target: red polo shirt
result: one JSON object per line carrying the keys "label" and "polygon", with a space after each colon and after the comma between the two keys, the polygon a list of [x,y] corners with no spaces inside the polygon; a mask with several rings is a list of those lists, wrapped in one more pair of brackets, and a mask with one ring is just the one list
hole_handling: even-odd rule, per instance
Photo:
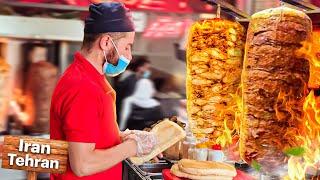
{"label": "red polo shirt", "polygon": [[[99,73],[78,51],[74,58],[74,62],[70,65],[61,78],[58,83],[53,94],[50,113],[50,133],[51,139],[60,140],[65,140],[71,142],[95,143],[95,149],[107,149],[119,144],[120,142],[119,129],[116,121],[115,108],[115,92],[106,80],[104,76]],[[80,178],[73,173],[68,162],[67,172],[64,175],[52,174],[51,179],[67,180],[76,179],[94,180],[107,179],[118,180],[122,179],[122,167],[120,163],[113,167],[102,172]],[[113,157],[105,157],[106,161]]]}

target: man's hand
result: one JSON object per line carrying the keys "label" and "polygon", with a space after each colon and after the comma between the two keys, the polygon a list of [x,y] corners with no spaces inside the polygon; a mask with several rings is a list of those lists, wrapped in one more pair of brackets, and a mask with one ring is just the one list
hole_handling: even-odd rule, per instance
{"label": "man's hand", "polygon": [[[136,156],[138,152],[138,140],[139,140],[138,136],[143,134],[145,135],[149,134],[150,136],[150,133],[145,131],[132,130],[128,130],[122,131],[120,135],[123,141],[131,141],[135,142],[136,148],[135,154],[132,156]],[[141,154],[143,155],[150,154],[156,144],[152,144],[152,146],[147,146],[149,147],[145,150],[145,154]],[[154,160],[152,161],[159,162],[159,159],[163,158],[163,154],[161,153],[152,159]],[[153,136],[155,135],[153,134],[152,134]],[[142,138],[141,136],[140,138]]]}
{"label": "man's hand", "polygon": [[134,132],[128,129],[124,130],[126,131],[120,131],[120,134],[121,142],[124,142],[130,134],[134,134],[132,133]]}
{"label": "man's hand", "polygon": [[141,156],[149,154],[154,148],[157,143],[156,135],[154,133],[150,132],[133,130],[129,135],[124,136],[123,140],[125,141],[129,139],[134,140],[137,142],[137,156]]}
{"label": "man's hand", "polygon": [[163,154],[161,153],[152,159],[154,160],[152,161],[159,162],[159,159],[163,158]]}

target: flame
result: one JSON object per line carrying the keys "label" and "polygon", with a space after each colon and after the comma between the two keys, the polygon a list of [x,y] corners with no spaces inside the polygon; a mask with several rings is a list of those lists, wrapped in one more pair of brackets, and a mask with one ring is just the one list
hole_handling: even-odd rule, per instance
{"label": "flame", "polygon": [[[280,149],[285,149],[287,148],[299,146],[302,142],[295,136],[300,133],[300,127],[303,122],[302,117],[303,116],[296,111],[295,112],[295,108],[300,107],[302,108],[305,100],[305,98],[301,98],[300,100],[295,100],[294,97],[293,93],[290,89],[288,93],[284,90],[280,89],[280,91],[278,95],[277,102],[274,107],[275,113],[276,111],[276,116],[278,121],[287,121],[287,125],[285,134],[284,134],[283,138],[287,144],[282,144],[280,141],[278,144]],[[303,94],[306,95],[307,93],[307,88],[305,85]]]}
{"label": "flame", "polygon": [[[314,95],[314,91],[312,90],[305,99],[303,103],[303,115],[300,121],[298,131],[293,134],[297,141],[299,146],[303,148],[305,151],[301,157],[295,157],[291,156],[288,162],[288,178],[293,179],[305,179],[305,175],[308,169],[312,168],[317,169],[316,165],[320,160],[320,98],[318,98]],[[302,43],[303,46],[297,51],[297,55],[300,55],[309,60],[310,67],[310,75],[308,85],[311,88],[320,88],[320,32],[313,32],[313,36],[312,41],[307,41]]]}
{"label": "flame", "polygon": [[310,72],[309,87],[315,88],[319,88],[320,86],[320,30],[319,32],[315,31],[314,33],[313,31],[313,40],[311,48],[309,50],[309,54],[310,52],[308,59],[311,59],[310,64]]}
{"label": "flame", "polygon": [[308,84],[309,87],[312,88],[320,88],[320,31],[314,31],[312,34],[312,40],[310,41],[306,41],[301,44],[304,46],[297,51],[297,55],[305,58],[309,60],[310,68],[310,78]]}
{"label": "flame", "polygon": [[290,157],[288,164],[288,174],[291,179],[304,179],[305,173],[309,167],[315,166],[320,160],[320,103],[320,99],[315,97],[314,92],[315,91],[311,91],[305,100],[303,107],[304,116],[303,117],[303,122],[299,129],[300,131],[296,138],[303,142],[299,145],[304,148],[305,151],[302,157]]}
{"label": "flame", "polygon": [[241,89],[242,91],[242,85],[241,83],[237,90],[235,95],[233,95],[234,100],[235,98],[236,106],[234,108],[235,119],[234,124],[234,130],[238,133],[236,134],[240,134],[240,129],[242,116],[243,108],[242,93]]}
{"label": "flame", "polygon": [[219,114],[221,117],[225,117],[231,114],[232,114],[233,118],[233,123],[230,127],[230,125],[227,118],[224,118],[224,126],[223,133],[217,138],[215,144],[219,144],[223,147],[227,147],[233,143],[233,139],[238,139],[238,135],[240,134],[240,126],[242,114],[242,107],[241,88],[241,84],[237,89],[235,94],[228,94],[232,97],[234,104],[227,107],[229,108],[225,109],[221,109],[221,113]]}
{"label": "flame", "polygon": [[10,69],[10,65],[0,56],[0,73],[2,73],[2,77],[3,76],[8,74]]}
{"label": "flame", "polygon": [[30,117],[30,113],[27,109],[33,108],[33,106],[34,105],[30,104],[30,98],[27,97],[29,96],[24,95],[22,90],[18,88],[15,88],[13,91],[13,96],[11,102],[12,104],[16,104],[19,106],[19,110],[16,112],[19,119],[24,125],[32,125],[33,122],[31,118]]}
{"label": "flame", "polygon": [[220,144],[222,147],[226,147],[226,146],[231,144],[232,142],[232,137],[233,131],[228,125],[228,119],[226,117],[231,114],[233,115],[234,114],[233,107],[234,106],[230,106],[226,109],[221,109],[221,112],[219,114],[220,117],[225,117],[224,119],[224,122],[222,134],[217,138],[215,142],[216,144]]}

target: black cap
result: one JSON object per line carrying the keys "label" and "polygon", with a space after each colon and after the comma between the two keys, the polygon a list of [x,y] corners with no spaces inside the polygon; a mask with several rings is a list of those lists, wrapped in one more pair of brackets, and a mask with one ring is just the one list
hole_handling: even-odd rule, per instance
{"label": "black cap", "polygon": [[111,32],[132,32],[134,31],[134,27],[131,14],[128,8],[125,7],[122,3],[116,2],[107,2],[103,3],[91,4],[89,7],[89,16],[86,18],[84,32],[90,34],[102,33]]}

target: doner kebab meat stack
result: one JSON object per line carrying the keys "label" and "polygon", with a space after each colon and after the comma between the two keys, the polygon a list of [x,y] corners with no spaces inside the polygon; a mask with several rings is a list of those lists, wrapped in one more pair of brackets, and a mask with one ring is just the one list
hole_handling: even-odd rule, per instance
{"label": "doner kebab meat stack", "polygon": [[235,99],[231,96],[237,92],[239,86],[241,73],[245,34],[245,30],[239,23],[216,18],[197,22],[192,25],[189,36],[187,51],[187,108],[191,131],[199,138],[208,138],[210,142],[215,142],[218,137],[222,135],[224,128],[224,121],[227,121],[228,128],[232,128],[234,117],[234,113],[228,110],[236,105]]}

